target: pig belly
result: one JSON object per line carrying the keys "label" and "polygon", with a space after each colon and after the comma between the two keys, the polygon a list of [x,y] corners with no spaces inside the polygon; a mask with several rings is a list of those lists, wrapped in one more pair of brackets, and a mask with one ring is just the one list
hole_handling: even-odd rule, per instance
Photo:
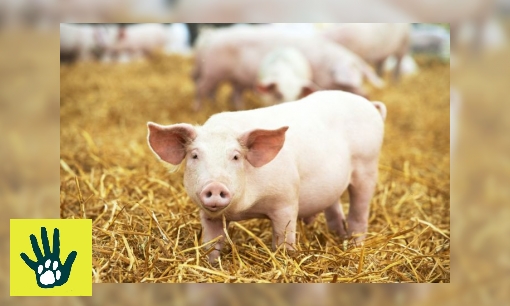
{"label": "pig belly", "polygon": [[[351,176],[351,170],[350,157],[344,146],[344,151],[339,148],[335,148],[338,153],[336,160],[325,163],[316,163],[321,166],[313,167],[301,180],[300,185],[299,208],[298,218],[305,218],[314,215],[323,211],[328,207],[336,203],[349,185]],[[327,160],[327,157],[331,158],[331,152],[336,152],[329,150],[323,150],[324,157],[318,160]],[[314,156],[320,156],[319,153]]]}
{"label": "pig belly", "polygon": [[350,174],[340,171],[333,176],[329,176],[327,179],[317,179],[301,185],[300,192],[298,218],[307,218],[323,211],[328,207],[336,203],[347,188],[350,182]]}

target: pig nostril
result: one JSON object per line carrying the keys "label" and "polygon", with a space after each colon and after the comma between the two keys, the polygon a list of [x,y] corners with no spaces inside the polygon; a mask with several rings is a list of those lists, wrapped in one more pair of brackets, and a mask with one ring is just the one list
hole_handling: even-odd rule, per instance
{"label": "pig nostril", "polygon": [[225,197],[225,195],[223,191],[221,192],[220,193],[220,197],[223,198]]}
{"label": "pig nostril", "polygon": [[208,193],[207,191],[206,197],[208,197],[208,198],[212,196],[212,192],[210,190]]}

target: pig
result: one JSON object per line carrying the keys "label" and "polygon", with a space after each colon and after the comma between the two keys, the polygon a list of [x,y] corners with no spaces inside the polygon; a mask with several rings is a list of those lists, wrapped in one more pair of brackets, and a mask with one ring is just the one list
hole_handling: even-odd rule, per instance
{"label": "pig", "polygon": [[150,56],[159,51],[163,50],[167,41],[167,32],[163,24],[141,24],[122,26],[119,30],[118,39],[116,43],[109,51],[109,56],[113,59],[123,59],[120,61],[128,61],[142,59]]}
{"label": "pig", "polygon": [[60,50],[61,58],[71,58],[79,60],[92,60],[94,55],[94,51],[96,44],[94,34],[94,27],[85,25],[60,24]]}
{"label": "pig", "polygon": [[[372,103],[361,96],[342,91],[318,91],[300,100],[252,110],[220,113],[212,116],[201,126],[180,123],[164,126],[148,121],[148,145],[157,158],[172,165],[178,165],[185,160],[184,186],[190,199],[201,208],[202,240],[206,243],[223,234],[222,217],[228,222],[254,218],[267,218],[271,220],[273,232],[272,241],[273,249],[282,244],[290,250],[294,249],[296,234],[296,225],[298,218],[310,218],[324,210],[329,229],[344,238],[355,236],[356,241],[362,241],[368,225],[369,205],[374,192],[378,173],[378,161],[383,139],[386,108],[382,102]],[[338,199],[346,189],[350,194],[350,206],[346,229],[344,225],[345,217]],[[225,240],[219,239],[209,257],[211,262],[217,259]]]}
{"label": "pig", "polygon": [[322,35],[327,38],[347,48],[360,56],[366,61],[374,65],[379,76],[383,74],[383,66],[386,59],[392,55],[396,57],[396,63],[394,73],[394,80],[398,80],[400,73],[400,67],[401,61],[408,51],[410,30],[409,24],[399,23],[401,24],[361,23],[351,23],[347,24],[335,24],[323,30]]}
{"label": "pig", "polygon": [[115,25],[103,26],[82,25],[68,24],[60,24],[60,52],[62,60],[68,59],[71,60],[89,61],[98,58],[102,54],[114,43],[117,29]]}
{"label": "pig", "polygon": [[[410,54],[407,54],[402,58],[400,66],[400,70],[399,72],[400,76],[409,76],[417,74],[420,71],[416,62]],[[393,70],[394,71],[397,61],[395,57],[391,56],[386,59],[386,60],[384,64],[384,70],[388,72],[392,71]]]}
{"label": "pig", "polygon": [[236,109],[242,108],[241,96],[244,89],[251,89],[255,86],[257,79],[257,73],[264,56],[276,48],[293,47],[300,51],[307,59],[312,69],[313,81],[320,89],[339,89],[362,95],[367,95],[362,86],[365,77],[376,87],[382,87],[385,83],[377,77],[369,65],[359,57],[345,48],[316,35],[299,35],[280,30],[276,27],[269,25],[260,25],[258,26],[247,26],[217,30],[209,34],[206,40],[196,52],[193,76],[196,86],[196,97],[194,105],[195,110],[200,109],[202,100],[206,97],[212,97],[216,89],[222,81],[230,81],[233,87],[233,104]]}
{"label": "pig", "polygon": [[307,60],[301,52],[294,48],[277,48],[266,55],[263,60],[259,69],[257,85],[256,84],[257,91],[261,93],[266,105],[274,104],[282,102],[293,101],[306,96],[319,88],[312,82],[312,73],[311,68]]}

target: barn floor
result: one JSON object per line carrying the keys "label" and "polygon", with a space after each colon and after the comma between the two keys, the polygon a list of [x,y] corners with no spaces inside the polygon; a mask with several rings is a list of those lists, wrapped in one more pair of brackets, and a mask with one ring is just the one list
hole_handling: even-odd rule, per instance
{"label": "barn floor", "polygon": [[[417,58],[421,70],[418,75],[405,78],[398,84],[392,84],[381,90],[372,89],[371,99],[385,102],[388,110],[378,185],[371,206],[368,238],[363,246],[342,242],[334,235],[329,233],[322,213],[312,225],[298,224],[298,252],[289,255],[282,249],[270,253],[271,228],[269,220],[250,220],[231,223],[228,232],[230,239],[223,251],[220,265],[210,265],[200,243],[200,225],[197,206],[190,202],[182,185],[182,169],[172,174],[156,159],[146,144],[147,121],[169,124],[178,122],[203,123],[211,114],[229,109],[227,84],[219,90],[216,103],[209,103],[197,114],[191,110],[195,87],[190,79],[192,60],[176,56],[159,56],[150,61],[126,64],[79,63],[61,66],[60,150],[61,166],[60,210],[62,218],[91,218],[93,222],[93,283],[120,282],[358,282],[365,283],[450,282],[450,214],[449,65],[427,58]],[[262,106],[253,92],[244,95],[248,109]],[[344,211],[348,212],[347,195],[343,195]]]}

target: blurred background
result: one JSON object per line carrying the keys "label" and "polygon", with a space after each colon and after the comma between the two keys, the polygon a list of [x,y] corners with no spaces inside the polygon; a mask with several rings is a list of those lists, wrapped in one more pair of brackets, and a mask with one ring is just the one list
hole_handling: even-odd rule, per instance
{"label": "blurred background", "polygon": [[90,298],[8,298],[8,218],[59,218],[59,184],[59,78],[59,22],[66,22],[224,22],[264,22],[275,19],[283,22],[306,21],[337,22],[449,22],[452,36],[450,56],[452,96],[461,102],[451,102],[451,133],[458,133],[456,148],[452,146],[451,169],[451,184],[452,280],[450,285],[431,285],[420,294],[424,285],[402,285],[396,284],[381,286],[355,285],[348,288],[338,285],[327,285],[335,300],[378,305],[385,304],[504,305],[509,301],[510,270],[508,234],[510,230],[509,185],[510,164],[509,159],[508,77],[510,71],[508,42],[510,5],[509,1],[401,1],[347,1],[340,4],[328,1],[300,4],[279,1],[268,6],[262,1],[169,1],[145,1],[143,5],[133,3],[121,6],[98,1],[27,1],[1,1],[0,6],[0,128],[3,144],[0,148],[0,200],[2,204],[1,247],[3,259],[0,266],[3,277],[1,281],[1,305],[62,304],[88,305],[92,303],[149,304],[172,302],[184,305],[187,301],[186,289],[206,293],[216,291],[223,295],[220,300],[231,304],[271,302],[275,304],[287,304],[286,297],[307,296],[300,301],[308,301],[324,295],[323,287],[306,285],[273,286],[255,291],[247,299],[244,291],[234,291],[225,286],[211,285],[94,285],[94,296]]}

